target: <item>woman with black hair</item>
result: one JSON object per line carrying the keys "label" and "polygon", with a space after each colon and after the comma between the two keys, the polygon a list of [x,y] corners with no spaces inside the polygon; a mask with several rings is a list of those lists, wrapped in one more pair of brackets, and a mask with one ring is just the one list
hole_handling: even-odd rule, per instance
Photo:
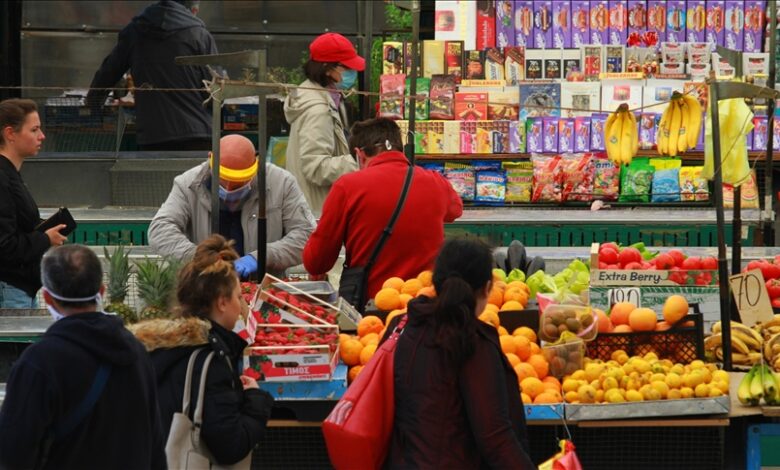
{"label": "woman with black hair", "polygon": [[502,351],[495,328],[478,320],[477,315],[484,309],[491,286],[493,261],[490,249],[481,242],[457,239],[447,241],[438,255],[433,275],[437,298],[420,297],[409,304],[408,322],[397,344],[394,360],[395,418],[392,440],[384,468],[501,468],[524,469],[537,468],[530,460],[525,418],[516,375]]}

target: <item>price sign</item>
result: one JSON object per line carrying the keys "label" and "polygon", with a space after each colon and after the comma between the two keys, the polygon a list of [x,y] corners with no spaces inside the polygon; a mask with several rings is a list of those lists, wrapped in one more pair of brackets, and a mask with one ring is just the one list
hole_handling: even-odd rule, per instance
{"label": "price sign", "polygon": [[750,327],[758,322],[767,321],[773,319],[773,312],[763,276],[760,270],[757,269],[735,275],[729,277],[729,284],[737,306],[742,322]]}
{"label": "price sign", "polygon": [[608,290],[608,296],[610,308],[615,304],[621,302],[629,302],[633,304],[637,307],[641,307],[641,296],[639,287],[626,287],[624,288],[613,288]]}

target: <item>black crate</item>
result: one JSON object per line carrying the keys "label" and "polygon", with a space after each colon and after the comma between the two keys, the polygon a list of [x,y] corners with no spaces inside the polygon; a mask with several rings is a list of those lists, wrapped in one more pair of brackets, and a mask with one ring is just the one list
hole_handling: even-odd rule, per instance
{"label": "black crate", "polygon": [[[596,338],[586,344],[586,353],[587,357],[609,361],[613,352],[617,350],[624,350],[629,356],[640,355],[653,351],[658,355],[659,359],[669,359],[675,362],[688,363],[696,359],[704,359],[703,315],[699,313],[694,313],[688,315],[670,329],[665,331],[636,332],[626,333],[599,333]],[[693,321],[693,326],[681,326],[689,321]]]}

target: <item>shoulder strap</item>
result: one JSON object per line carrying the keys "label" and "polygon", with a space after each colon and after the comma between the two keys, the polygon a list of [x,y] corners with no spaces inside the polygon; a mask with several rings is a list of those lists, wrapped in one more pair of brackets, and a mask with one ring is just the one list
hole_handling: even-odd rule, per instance
{"label": "shoulder strap", "polygon": [[79,404],[66,418],[55,425],[52,431],[52,436],[54,440],[58,440],[66,436],[78,426],[86,417],[93,408],[103,391],[111,372],[111,366],[106,363],[101,363],[91,386],[87,394]]}
{"label": "shoulder strap", "polygon": [[198,354],[206,348],[199,348],[192,352],[189,359],[186,371],[185,378],[185,383],[182,402],[182,413],[188,416],[189,412],[191,394],[191,390],[192,374],[193,370],[195,361]]}
{"label": "shoulder strap", "polygon": [[202,368],[198,392],[197,398],[197,402],[193,418],[193,423],[198,429],[202,423],[202,417],[204,402],[204,395],[208,370],[210,363],[216,353],[212,350],[206,358]]}
{"label": "shoulder strap", "polygon": [[406,200],[414,171],[415,165],[409,161],[409,166],[404,183],[399,198],[398,202],[385,229],[383,231],[368,261],[364,267],[367,274],[369,271],[390,235],[404,205]]}

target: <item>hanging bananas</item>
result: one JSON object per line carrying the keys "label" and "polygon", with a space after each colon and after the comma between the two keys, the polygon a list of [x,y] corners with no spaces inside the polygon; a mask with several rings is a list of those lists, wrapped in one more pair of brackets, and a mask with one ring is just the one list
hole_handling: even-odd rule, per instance
{"label": "hanging bananas", "polygon": [[674,156],[696,147],[701,130],[702,118],[702,107],[696,98],[688,94],[682,94],[678,92],[674,92],[668,106],[662,115],[656,135],[658,155]]}
{"label": "hanging bananas", "polygon": [[636,118],[633,112],[629,111],[628,105],[624,103],[619,106],[617,110],[608,117],[605,126],[605,141],[608,158],[616,164],[629,164],[638,151],[638,128]]}

